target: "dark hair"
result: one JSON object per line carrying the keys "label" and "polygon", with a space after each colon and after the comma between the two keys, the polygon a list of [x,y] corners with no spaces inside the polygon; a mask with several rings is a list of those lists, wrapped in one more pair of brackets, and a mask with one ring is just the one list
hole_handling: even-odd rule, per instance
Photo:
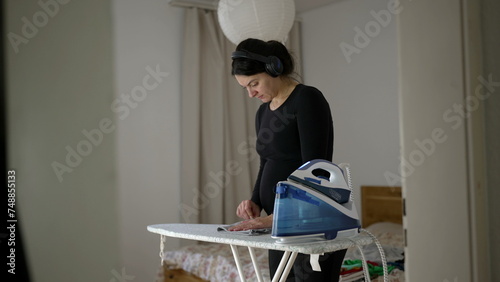
{"label": "dark hair", "polygon": [[[286,47],[278,41],[272,40],[266,42],[258,39],[250,38],[238,44],[235,51],[245,51],[257,54],[263,56],[275,56],[281,60],[283,67],[282,76],[290,76],[294,71],[294,62],[292,57]],[[247,76],[254,75],[259,73],[266,72],[265,63],[259,61],[246,58],[235,58],[232,62],[232,75],[243,75]]]}

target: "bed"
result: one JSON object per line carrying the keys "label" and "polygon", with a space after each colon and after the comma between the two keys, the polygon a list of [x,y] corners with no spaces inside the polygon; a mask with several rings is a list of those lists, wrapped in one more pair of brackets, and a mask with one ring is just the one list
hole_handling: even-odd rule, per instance
{"label": "bed", "polygon": [[[361,211],[362,227],[377,237],[384,249],[390,269],[389,281],[394,282],[404,281],[404,274],[403,270],[404,262],[403,252],[404,248],[404,240],[402,224],[402,210],[401,187],[371,186],[361,186],[361,199],[362,207]],[[228,245],[212,243],[201,243],[183,247],[177,250],[164,252],[163,257],[164,265],[159,269],[157,281],[240,281],[237,268],[235,264],[231,250]],[[345,257],[341,281],[362,281],[362,272],[356,265],[362,257],[358,248],[349,248]],[[383,277],[376,277],[380,270],[381,262],[375,244],[363,247],[364,258],[370,262],[369,268],[373,281],[383,281]],[[238,247],[243,268],[247,281],[257,281],[249,253],[247,248]],[[268,269],[267,250],[261,249],[255,249],[255,253],[258,258],[258,263],[265,281],[271,281]]]}

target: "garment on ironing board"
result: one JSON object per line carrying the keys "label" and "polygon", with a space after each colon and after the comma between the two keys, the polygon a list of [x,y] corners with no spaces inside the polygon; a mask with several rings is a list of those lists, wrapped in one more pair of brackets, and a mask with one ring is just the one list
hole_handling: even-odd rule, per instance
{"label": "garment on ironing board", "polygon": [[255,229],[238,231],[232,231],[228,230],[228,229],[241,223],[242,222],[236,222],[236,223],[228,225],[222,225],[217,227],[217,231],[221,231],[234,233],[237,234],[253,236],[258,235],[266,234],[270,234],[272,230],[272,228]]}

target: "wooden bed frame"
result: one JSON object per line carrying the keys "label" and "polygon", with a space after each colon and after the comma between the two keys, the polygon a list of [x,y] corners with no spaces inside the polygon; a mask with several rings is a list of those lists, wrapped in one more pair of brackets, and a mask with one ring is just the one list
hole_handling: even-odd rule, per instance
{"label": "wooden bed frame", "polygon": [[403,205],[401,187],[389,186],[361,186],[361,197],[362,217],[361,219],[363,228],[377,222],[390,222],[402,224],[403,210]]}

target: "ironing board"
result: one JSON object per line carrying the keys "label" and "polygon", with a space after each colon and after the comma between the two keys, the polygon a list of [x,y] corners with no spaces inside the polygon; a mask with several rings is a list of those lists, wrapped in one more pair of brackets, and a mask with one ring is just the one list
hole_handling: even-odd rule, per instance
{"label": "ironing board", "polygon": [[147,226],[147,231],[161,235],[160,256],[163,258],[164,245],[166,241],[166,237],[171,237],[201,241],[224,244],[230,245],[240,277],[241,281],[244,282],[245,280],[238,252],[237,246],[241,246],[248,247],[254,268],[259,282],[263,281],[262,276],[258,268],[253,248],[260,248],[284,251],[285,252],[272,281],[285,281],[292,267],[298,253],[314,255],[319,255],[323,253],[346,249],[353,246],[359,246],[371,244],[373,240],[369,235],[361,234],[347,238],[338,238],[333,240],[307,243],[293,244],[277,244],[276,239],[272,238],[270,234],[251,236],[228,232],[221,232],[216,230],[219,225],[213,224],[159,224]]}

